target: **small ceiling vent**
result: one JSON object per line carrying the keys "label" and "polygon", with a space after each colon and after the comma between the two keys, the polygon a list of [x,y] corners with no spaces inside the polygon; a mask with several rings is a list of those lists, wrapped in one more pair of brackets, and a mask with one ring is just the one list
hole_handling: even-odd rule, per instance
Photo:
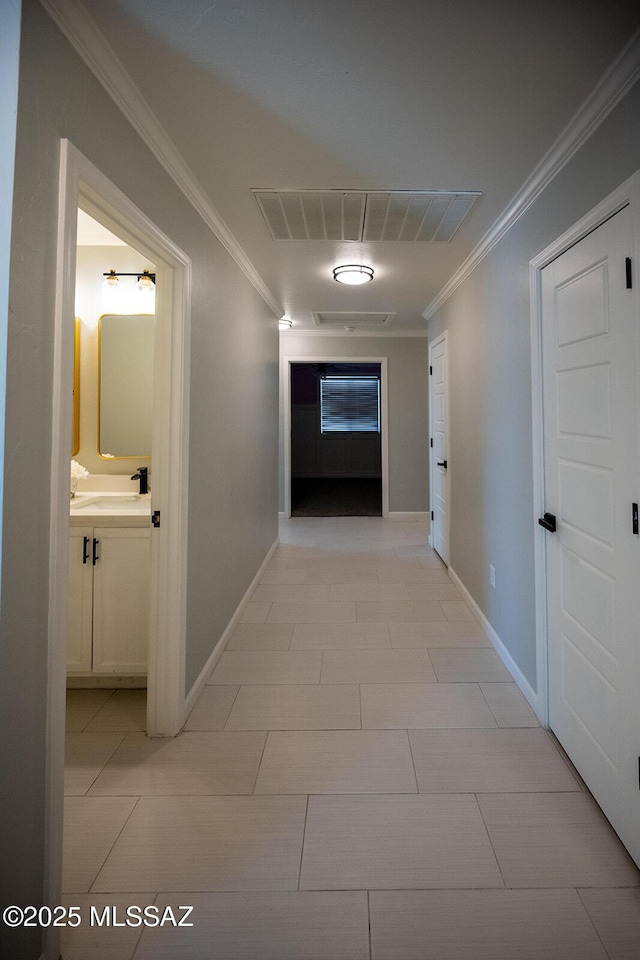
{"label": "small ceiling vent", "polygon": [[337,327],[344,328],[345,326],[357,328],[362,326],[373,327],[382,327],[387,325],[396,315],[395,313],[375,312],[346,312],[313,312],[314,325],[318,327]]}
{"label": "small ceiling vent", "polygon": [[476,192],[428,191],[300,191],[252,190],[274,240],[304,241],[317,240],[375,242],[381,241],[422,242],[450,242],[480,194]]}

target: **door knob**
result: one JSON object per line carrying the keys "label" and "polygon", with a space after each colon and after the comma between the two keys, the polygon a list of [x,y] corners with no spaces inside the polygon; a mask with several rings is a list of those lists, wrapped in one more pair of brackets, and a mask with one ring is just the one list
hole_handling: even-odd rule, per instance
{"label": "door knob", "polygon": [[446,469],[447,467],[447,460],[443,460],[445,461],[437,461],[437,466],[442,467]]}
{"label": "door knob", "polygon": [[545,512],[544,517],[538,519],[538,522],[542,527],[550,532],[556,532],[557,527],[556,522],[556,518],[553,514]]}

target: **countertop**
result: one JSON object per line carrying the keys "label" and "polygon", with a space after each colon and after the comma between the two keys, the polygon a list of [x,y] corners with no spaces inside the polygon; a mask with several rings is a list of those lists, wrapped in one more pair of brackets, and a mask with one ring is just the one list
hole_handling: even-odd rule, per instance
{"label": "countertop", "polygon": [[141,527],[150,526],[151,498],[150,494],[125,493],[109,490],[77,493],[70,501],[70,522],[72,526],[82,526]]}

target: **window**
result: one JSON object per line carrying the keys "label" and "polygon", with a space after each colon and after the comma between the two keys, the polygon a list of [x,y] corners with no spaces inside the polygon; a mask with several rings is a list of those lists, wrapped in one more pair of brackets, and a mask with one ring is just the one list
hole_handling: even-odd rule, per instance
{"label": "window", "polygon": [[333,376],[320,379],[320,417],[322,433],[337,432],[379,432],[380,428],[379,410],[380,406],[380,382],[377,377],[363,376]]}

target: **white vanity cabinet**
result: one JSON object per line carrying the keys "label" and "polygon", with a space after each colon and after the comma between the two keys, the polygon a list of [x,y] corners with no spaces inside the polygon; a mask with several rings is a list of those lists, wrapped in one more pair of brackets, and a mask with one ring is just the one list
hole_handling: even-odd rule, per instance
{"label": "white vanity cabinet", "polygon": [[67,648],[67,672],[74,675],[146,675],[149,622],[150,530],[148,525],[110,525],[96,526],[71,524],[70,535],[69,626]]}

